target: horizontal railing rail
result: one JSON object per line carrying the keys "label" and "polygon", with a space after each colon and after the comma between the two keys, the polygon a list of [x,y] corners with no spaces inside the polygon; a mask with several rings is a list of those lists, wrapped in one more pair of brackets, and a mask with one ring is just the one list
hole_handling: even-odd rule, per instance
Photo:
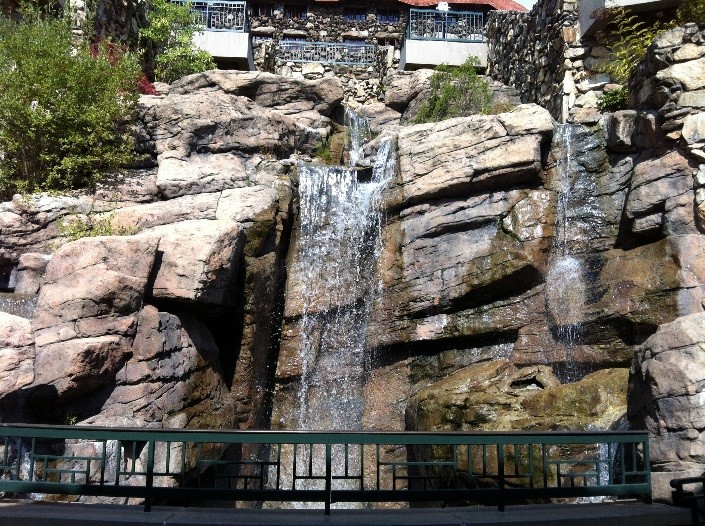
{"label": "horizontal railing rail", "polygon": [[411,9],[407,28],[407,38],[415,40],[434,40],[468,42],[485,42],[484,18],[483,13],[479,12],[453,11],[454,10],[442,11],[431,9]]}
{"label": "horizontal railing rail", "polygon": [[248,501],[321,502],[327,515],[334,502],[429,501],[491,503],[503,510],[506,502],[559,497],[639,496],[651,502],[648,436],[646,432],[524,433],[230,431],[114,428],[71,426],[39,426],[0,424],[0,491],[13,494],[34,493],[143,498],[148,510],[154,501],[228,499]]}
{"label": "horizontal railing rail", "polygon": [[246,32],[248,28],[248,21],[247,10],[245,1],[224,0],[195,0],[187,2],[183,0],[172,0],[172,2],[181,4],[188,3],[193,13],[197,25],[208,31],[219,31]]}
{"label": "horizontal railing rail", "polygon": [[276,57],[282,61],[299,62],[313,62],[346,65],[369,65],[375,62],[375,45],[365,43],[336,43],[281,40],[279,46]]}

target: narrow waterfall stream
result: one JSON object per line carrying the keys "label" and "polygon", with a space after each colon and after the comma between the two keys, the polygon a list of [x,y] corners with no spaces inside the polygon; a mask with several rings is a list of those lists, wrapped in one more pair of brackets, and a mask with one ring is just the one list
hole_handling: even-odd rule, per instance
{"label": "narrow waterfall stream", "polygon": [[0,312],[5,312],[14,315],[30,319],[32,319],[38,296],[34,294],[18,294],[14,293],[0,292]]}
{"label": "narrow waterfall stream", "polygon": [[371,132],[368,119],[361,116],[349,107],[346,107],[344,123],[349,131],[348,138],[349,136],[349,166],[356,166],[364,157],[363,147],[371,138]]}
{"label": "narrow waterfall stream", "polygon": [[585,330],[582,323],[588,293],[587,272],[583,255],[591,235],[604,220],[604,215],[596,196],[597,190],[594,179],[580,169],[580,160],[575,151],[579,126],[571,124],[565,124],[558,127],[556,138],[560,152],[554,189],[558,196],[555,238],[546,279],[546,302],[554,327],[554,337],[564,344],[566,353],[564,365],[557,372],[562,381],[572,382],[581,379],[587,372],[576,357]]}

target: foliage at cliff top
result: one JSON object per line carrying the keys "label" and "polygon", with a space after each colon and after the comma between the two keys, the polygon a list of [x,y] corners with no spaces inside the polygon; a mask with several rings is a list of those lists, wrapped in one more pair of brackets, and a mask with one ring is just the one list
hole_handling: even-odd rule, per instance
{"label": "foliage at cliff top", "polygon": [[700,23],[705,22],[705,0],[681,0],[676,13],[676,18],[675,22],[680,25],[682,25],[688,22],[693,22]]}
{"label": "foliage at cliff top", "polygon": [[193,42],[193,36],[200,29],[194,17],[190,2],[180,4],[165,0],[153,0],[151,8],[148,14],[149,26],[140,30],[140,38],[145,47],[152,47],[156,53],[156,65],[155,74],[156,80],[170,83],[186,75],[216,68],[211,55],[205,51],[194,47]]}
{"label": "foliage at cliff top", "polygon": [[41,190],[63,190],[93,185],[104,174],[130,160],[132,153],[132,139],[127,126],[137,99],[137,79],[140,73],[137,59],[108,42],[92,45],[74,40],[69,21],[35,10],[27,10],[20,21],[0,18],[0,150],[0,197],[7,197],[17,192],[31,192]]}
{"label": "foliage at cliff top", "polygon": [[488,112],[491,108],[492,94],[490,89],[486,82],[477,75],[476,68],[479,63],[477,57],[469,57],[465,63],[458,67],[452,67],[445,65],[439,65],[430,79],[430,93],[427,101],[423,103],[415,119],[415,123],[435,122],[450,118]]}

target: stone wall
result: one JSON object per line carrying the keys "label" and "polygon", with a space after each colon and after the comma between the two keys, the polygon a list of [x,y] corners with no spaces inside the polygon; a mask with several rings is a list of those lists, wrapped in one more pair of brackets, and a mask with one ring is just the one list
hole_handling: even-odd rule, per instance
{"label": "stone wall", "polygon": [[580,122],[594,122],[596,118],[596,106],[600,93],[610,82],[609,76],[599,71],[609,55],[604,43],[594,39],[579,40],[578,3],[573,0],[540,0],[528,14],[508,11],[493,11],[488,16],[487,28],[488,46],[488,75],[520,90],[522,102],[535,102],[548,109],[556,120],[563,122],[574,120]]}
{"label": "stone wall", "polygon": [[[360,16],[364,10],[366,20],[352,21],[346,19],[346,10],[340,5],[308,5],[305,16],[294,17],[280,4],[275,4],[270,14],[262,11],[257,5],[253,5],[250,23],[256,69],[296,78],[312,80],[333,76],[339,77],[343,84],[346,103],[355,106],[375,102],[383,98],[383,80],[390,70],[398,66],[408,14],[396,7],[378,9],[367,7],[359,9]],[[362,42],[377,46],[374,65],[346,66],[316,62],[301,63],[277,59],[278,42],[292,39],[318,42],[341,43],[348,41]],[[379,11],[398,14],[398,22],[378,22]]]}
{"label": "stone wall", "polygon": [[109,38],[124,43],[133,44],[137,42],[139,28],[146,26],[146,2],[142,0],[69,0],[75,29],[79,31],[84,30],[87,21],[93,23],[95,35],[101,38]]}
{"label": "stone wall", "polygon": [[646,56],[630,80],[631,105],[643,109],[656,109],[662,120],[662,127],[666,137],[688,151],[701,162],[705,161],[705,24],[690,23],[670,30],[660,35],[649,49]]}
{"label": "stone wall", "polygon": [[340,5],[326,6],[308,4],[305,15],[293,18],[290,13],[286,12],[282,4],[275,4],[271,14],[260,15],[256,5],[252,7],[253,12],[250,18],[250,31],[254,40],[269,39],[276,45],[280,40],[293,39],[321,42],[343,42],[347,40],[363,41],[370,44],[384,43],[394,43],[397,49],[401,48],[408,15],[398,8],[389,7],[383,11],[393,11],[399,14],[398,21],[393,23],[379,22],[376,8],[364,8],[366,19],[362,21],[350,21],[345,18],[346,11]]}

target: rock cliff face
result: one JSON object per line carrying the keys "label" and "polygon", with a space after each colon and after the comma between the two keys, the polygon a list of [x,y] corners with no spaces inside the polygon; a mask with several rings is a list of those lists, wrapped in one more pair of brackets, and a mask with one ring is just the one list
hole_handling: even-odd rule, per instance
{"label": "rock cliff face", "polygon": [[[453,119],[433,124],[405,125],[417,106],[427,72],[402,76],[385,104],[365,109],[379,135],[365,149],[375,155],[384,140],[397,146],[397,169],[382,193],[379,257],[364,269],[378,285],[363,328],[364,364],[332,364],[331,377],[347,375],[346,366],[364,370],[362,427],[384,429],[433,430],[579,429],[621,426],[627,411],[627,376],[635,354],[629,401],[630,420],[660,436],[654,449],[655,467],[662,472],[696,473],[704,463],[697,444],[702,413],[696,406],[702,382],[689,368],[702,340],[698,331],[705,291],[705,242],[700,230],[696,193],[704,176],[689,144],[665,141],[658,112],[624,110],[588,125],[556,125],[547,110],[527,104],[503,114]],[[335,78],[311,82],[267,74],[216,71],[190,76],[172,85],[166,95],[143,98],[136,130],[140,158],[134,167],[88,194],[19,197],[0,206],[0,255],[7,289],[39,296],[33,320],[0,313],[0,419],[13,420],[166,427],[267,428],[287,419],[287,394],[304,373],[299,353],[302,311],[294,295],[303,282],[293,274],[300,159],[308,159],[332,133],[341,114],[342,87]],[[100,222],[121,235],[65,240],[70,225]],[[363,300],[349,291],[315,311],[320,318]]]}
{"label": "rock cliff face", "polygon": [[[11,268],[16,292],[39,294],[33,320],[2,315],[3,421],[85,422],[90,424],[213,428],[266,427],[268,420],[268,368],[276,350],[284,264],[290,232],[292,208],[291,161],[279,163],[275,158],[313,149],[329,135],[331,114],[343,98],[338,81],[298,82],[264,74],[243,75],[211,72],[172,85],[170,95],[143,98],[137,128],[139,167],[104,183],[94,194],[19,198],[1,206],[2,258]],[[68,243],[64,237],[74,224],[87,226],[100,222],[120,235],[82,238]]]}

